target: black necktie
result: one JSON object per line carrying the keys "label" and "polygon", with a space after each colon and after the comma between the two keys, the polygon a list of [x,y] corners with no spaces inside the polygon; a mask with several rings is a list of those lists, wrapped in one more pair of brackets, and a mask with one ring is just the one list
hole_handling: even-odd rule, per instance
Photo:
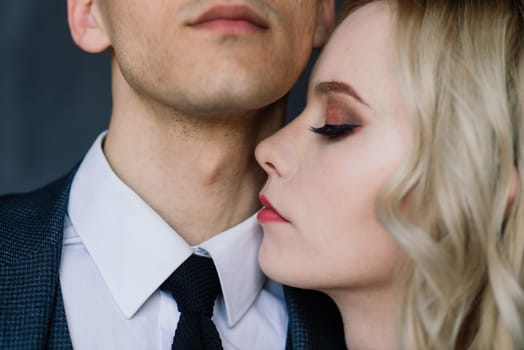
{"label": "black necktie", "polygon": [[212,319],[214,302],[220,291],[220,284],[215,266],[212,259],[192,254],[162,285],[160,289],[170,292],[176,300],[180,316],[173,340],[172,350],[218,350],[222,349],[220,337]]}

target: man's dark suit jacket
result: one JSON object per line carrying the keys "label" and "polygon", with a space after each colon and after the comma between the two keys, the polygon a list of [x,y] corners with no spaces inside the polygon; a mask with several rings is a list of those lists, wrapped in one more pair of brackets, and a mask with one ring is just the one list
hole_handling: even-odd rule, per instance
{"label": "man's dark suit jacket", "polygon": [[[59,270],[61,257],[64,221],[66,213],[70,186],[74,175],[74,171],[67,176],[33,193],[0,197],[0,349],[72,349],[66,320],[59,279]],[[285,287],[285,293],[289,317],[287,349],[308,350],[324,349],[328,350],[345,349],[342,323],[339,312],[333,302],[321,293]]]}

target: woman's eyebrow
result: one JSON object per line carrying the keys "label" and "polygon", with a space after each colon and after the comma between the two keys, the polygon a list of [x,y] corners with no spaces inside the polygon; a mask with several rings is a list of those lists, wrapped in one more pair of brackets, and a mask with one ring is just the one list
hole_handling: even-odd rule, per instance
{"label": "woman's eyebrow", "polygon": [[315,91],[317,94],[324,95],[334,92],[337,93],[342,93],[350,96],[370,108],[370,106],[357,92],[350,84],[345,83],[337,81],[330,81],[326,82],[321,82],[315,86]]}

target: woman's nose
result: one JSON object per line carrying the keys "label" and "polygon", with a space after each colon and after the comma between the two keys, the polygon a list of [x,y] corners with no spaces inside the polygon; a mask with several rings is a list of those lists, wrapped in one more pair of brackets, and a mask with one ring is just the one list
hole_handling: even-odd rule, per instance
{"label": "woman's nose", "polygon": [[273,135],[267,138],[257,145],[255,152],[255,156],[258,162],[265,172],[271,177],[275,177],[286,178],[292,175],[297,165],[296,150],[295,141],[292,136],[292,123],[291,123]]}

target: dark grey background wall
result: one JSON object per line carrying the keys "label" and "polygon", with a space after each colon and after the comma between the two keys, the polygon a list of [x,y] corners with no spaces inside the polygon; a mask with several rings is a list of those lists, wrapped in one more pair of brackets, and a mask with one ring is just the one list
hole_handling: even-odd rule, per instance
{"label": "dark grey background wall", "polygon": [[[107,54],[91,55],[84,53],[74,45],[69,35],[66,18],[66,1],[15,0],[1,2],[0,8],[0,194],[27,191],[37,188],[64,174],[80,160],[98,133],[107,127],[111,108],[109,58]],[[304,105],[306,73],[299,81],[290,94],[288,112],[289,117],[297,115]],[[337,0],[338,7],[344,1]],[[313,53],[312,62],[316,57],[317,53]]]}

